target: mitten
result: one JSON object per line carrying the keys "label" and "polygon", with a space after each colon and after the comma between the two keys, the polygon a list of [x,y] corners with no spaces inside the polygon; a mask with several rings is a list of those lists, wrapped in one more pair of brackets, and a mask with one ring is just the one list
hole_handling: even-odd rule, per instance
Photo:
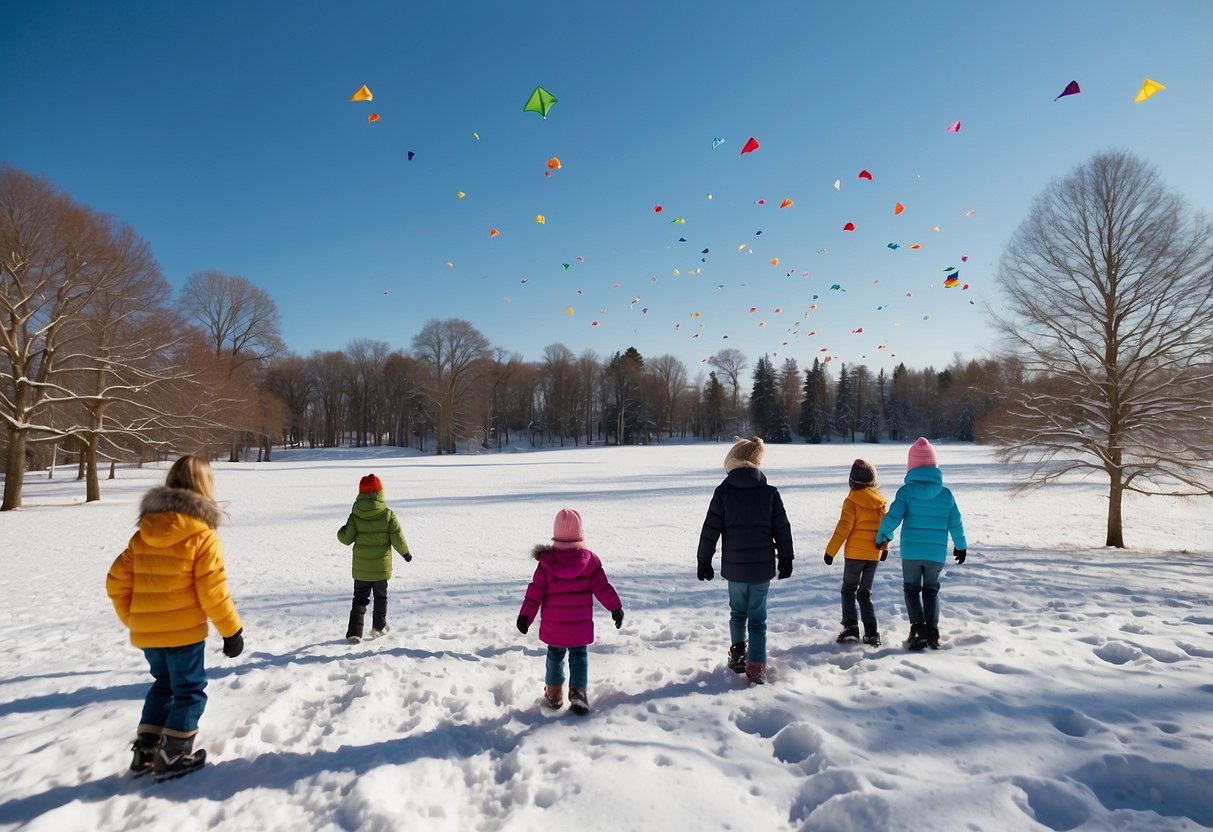
{"label": "mitten", "polygon": [[622,607],[621,607],[611,612],[611,615],[617,629],[621,628],[624,617],[624,612]]}
{"label": "mitten", "polygon": [[403,559],[407,562],[411,562],[412,558],[412,554],[406,551],[406,552],[402,554]]}
{"label": "mitten", "polygon": [[698,567],[697,576],[700,581],[708,580],[709,581],[714,578],[714,570],[710,562],[706,562],[700,561]]}
{"label": "mitten", "polygon": [[777,575],[778,579],[786,579],[793,573],[793,559],[789,557],[790,558],[779,558]]}
{"label": "mitten", "polygon": [[239,656],[243,650],[244,646],[243,636],[242,638],[243,627],[234,634],[223,638],[223,652],[226,657],[233,658]]}
{"label": "mitten", "polygon": [[828,554],[830,553],[825,553],[823,558],[826,565],[832,565],[835,556]]}
{"label": "mitten", "polygon": [[889,551],[886,547],[880,551],[880,561],[884,561],[887,559]]}
{"label": "mitten", "polygon": [[954,558],[958,564],[962,564],[965,562],[967,555],[967,550],[963,549],[956,548],[954,551]]}
{"label": "mitten", "polygon": [[876,544],[877,548],[887,547],[891,542],[891,538],[885,537],[878,537],[876,540]]}
{"label": "mitten", "polygon": [[519,615],[516,620],[516,627],[522,634],[526,634],[528,632],[530,621],[525,615]]}

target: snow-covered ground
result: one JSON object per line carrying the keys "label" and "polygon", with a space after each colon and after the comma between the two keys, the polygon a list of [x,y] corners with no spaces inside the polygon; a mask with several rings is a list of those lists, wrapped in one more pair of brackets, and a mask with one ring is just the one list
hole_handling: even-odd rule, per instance
{"label": "snow-covered ground", "polygon": [[[874,461],[890,496],[903,475],[906,446],[771,446],[764,468],[787,504],[798,552],[795,575],[771,586],[769,685],[750,689],[723,665],[729,636],[726,583],[695,580],[696,539],[728,444],[686,444],[667,447],[570,449],[443,457],[353,451],[277,453],[272,464],[216,464],[217,497],[229,501],[230,523],[222,529],[233,596],[245,623],[246,652],[227,660],[213,632],[208,647],[209,702],[198,737],[209,763],[198,773],[159,785],[124,774],[149,676],[105,597],[103,576],[131,533],[141,492],[162,481],[163,469],[121,470],[97,504],[85,505],[71,471],[28,479],[23,510],[1,514],[0,829],[605,830],[1185,830],[1213,827],[1213,522],[1210,501],[1128,500],[1125,551],[1103,550],[1105,498],[1099,482],[1070,482],[1013,500],[1008,473],[982,447],[941,446],[941,465],[964,514],[971,549],[968,564],[948,567],[941,596],[944,650],[910,654],[899,645],[907,629],[896,552],[877,574],[875,597],[885,647],[836,646],[841,562],[826,568],[820,556],[838,515],[850,462],[858,453]],[[600,608],[590,658],[590,716],[542,708],[543,645],[513,626],[533,566],[529,548],[549,537],[553,515],[564,505],[578,508],[628,614],[619,632]],[[416,557],[390,583],[389,635],[353,647],[343,640],[351,590],[350,552],[335,541],[362,474],[379,474]]]}

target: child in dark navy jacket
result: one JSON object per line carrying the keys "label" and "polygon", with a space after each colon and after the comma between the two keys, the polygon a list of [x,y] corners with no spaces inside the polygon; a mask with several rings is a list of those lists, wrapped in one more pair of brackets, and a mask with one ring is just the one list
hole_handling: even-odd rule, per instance
{"label": "child in dark navy jacket", "polygon": [[721,538],[721,574],[729,583],[731,645],[728,654],[728,667],[736,673],[744,672],[752,685],[765,682],[767,599],[771,578],[788,578],[792,574],[794,556],[791,529],[779,491],[768,483],[759,468],[765,453],[762,438],[742,439],[738,437],[725,458],[726,479],[715,489],[702,529],[697,555],[699,580],[710,580],[715,576],[712,563],[717,543]]}

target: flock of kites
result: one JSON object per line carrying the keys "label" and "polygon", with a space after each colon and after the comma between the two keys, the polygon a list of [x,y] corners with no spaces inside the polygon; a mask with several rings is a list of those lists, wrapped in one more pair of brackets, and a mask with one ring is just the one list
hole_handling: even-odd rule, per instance
{"label": "flock of kites", "polygon": [[[536,87],[523,106],[523,112],[534,112],[545,118],[559,99],[542,87]],[[944,276],[942,284],[945,289],[958,288],[968,292],[970,283],[961,283],[959,267],[948,265],[942,269]],[[1133,100],[1142,103],[1167,87],[1147,77]],[[363,85],[349,97],[351,102],[372,102],[373,94],[367,85]],[[1054,100],[1081,93],[1081,89],[1077,81],[1070,81]],[[739,156],[744,156],[760,149],[761,145],[755,137],[750,137],[741,148]],[[557,156],[548,158],[545,176],[549,177],[563,166]],[[818,308],[819,294],[814,293],[810,304],[803,314],[804,321]],[[701,266],[684,272],[677,268],[671,270],[674,277],[699,275]],[[801,335],[801,321],[797,321],[786,332],[789,339]],[[859,180],[873,181],[873,174],[865,168],[856,175]],[[963,124],[958,120],[945,127],[948,132],[959,133]],[[817,352],[826,354],[821,358],[826,365],[833,359],[828,347],[822,347]],[[906,210],[903,203],[897,202],[892,206],[893,216],[899,216]],[[855,232],[857,227],[852,220],[842,225],[842,232]],[[382,118],[376,111],[367,115],[367,123],[374,124]],[[779,205],[780,210],[794,206],[792,198],[784,198]],[[830,292],[847,292],[839,282],[828,287]],[[711,248],[705,247],[701,252],[700,263],[706,263]],[[684,225],[687,220],[681,216],[670,219],[669,224]],[[713,149],[720,147],[726,140],[716,136],[712,141]],[[628,308],[635,309],[640,301],[640,295],[634,295]],[[494,226],[488,233],[490,238],[500,237],[500,230]],[[888,242],[886,248],[895,251],[902,247],[898,242]],[[534,220],[538,224],[546,224],[546,216],[537,213]],[[700,311],[691,311],[689,316],[694,322],[702,318]],[[753,253],[746,243],[740,243],[737,251]],[[654,214],[664,213],[664,206],[653,205]],[[781,259],[774,257],[769,260],[771,266],[778,267]],[[566,315],[573,316],[575,312],[573,305],[564,309]],[[911,250],[921,250],[921,244],[913,243],[907,247]],[[863,326],[851,330],[851,334],[864,334]],[[875,349],[884,351],[889,345],[882,341]],[[572,265],[569,261],[560,264],[566,273]],[[816,330],[805,330],[806,337],[817,336]],[[417,154],[409,149],[407,159],[411,162]],[[756,314],[759,308],[750,305],[747,313]],[[682,323],[674,323],[674,332],[682,331]],[[600,327],[600,321],[596,319],[590,322],[590,327]],[[841,190],[841,180],[835,179],[834,189]],[[649,307],[640,307],[641,315],[648,315]],[[460,190],[456,195],[460,200],[466,197],[466,193]],[[766,199],[757,199],[755,205],[766,205]],[[678,243],[688,243],[687,237],[678,237]],[[621,289],[621,283],[612,283],[611,289]],[[965,212],[967,218],[977,213],[972,209]],[[766,327],[765,320],[758,320],[757,327]],[[792,277],[797,270],[789,269],[786,276]],[[701,331],[705,325],[700,321],[695,327]],[[828,249],[819,249],[817,254],[828,254]],[[783,309],[775,307],[772,312],[779,315]],[[887,308],[887,304],[876,307],[877,312]],[[605,307],[598,310],[602,316],[608,312]],[[800,275],[806,279],[810,273],[804,270]],[[966,262],[969,256],[961,255],[960,262]],[[940,231],[940,226],[931,226],[931,231]],[[452,269],[455,263],[447,261],[445,265]],[[698,339],[701,333],[695,332],[690,337]],[[726,284],[716,284],[714,288],[723,289]],[[913,298],[913,292],[907,292],[904,297]],[[783,340],[780,345],[787,346],[790,340]],[[578,255],[577,262],[584,262],[584,257]],[[577,295],[584,295],[583,290],[577,288]],[[520,283],[527,284],[528,278],[523,277]],[[473,133],[473,138],[479,141],[479,134]],[[707,193],[706,198],[711,201],[713,194]],[[649,281],[658,282],[654,274]],[[721,340],[726,340],[730,337],[725,333]],[[504,299],[507,303],[512,299],[507,295]],[[923,315],[923,320],[929,319],[929,315]],[[771,354],[777,358],[777,351]]]}

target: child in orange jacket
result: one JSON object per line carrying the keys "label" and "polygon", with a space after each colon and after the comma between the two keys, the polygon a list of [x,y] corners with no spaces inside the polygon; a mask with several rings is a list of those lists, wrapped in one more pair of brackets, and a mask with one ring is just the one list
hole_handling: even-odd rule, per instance
{"label": "child in orange jacket", "polygon": [[887,510],[887,498],[879,491],[874,466],[862,459],[855,459],[849,475],[850,492],[844,500],[840,518],[825,551],[824,561],[829,566],[845,540],[845,563],[842,584],[842,629],[836,640],[840,643],[857,643],[860,639],[856,606],[857,601],[864,628],[863,643],[877,647],[881,643],[871,597],[871,589],[878,564],[887,558],[887,545],[878,548],[875,539],[877,530]]}
{"label": "child in orange jacket", "polygon": [[165,486],[150,489],[141,502],[139,528],[107,574],[106,589],[120,620],[130,631],[131,644],[142,649],[155,680],[146,697],[133,748],[132,773],[139,776],[150,771],[156,781],[177,777],[203,766],[206,751],[192,749],[200,718],[206,704],[204,654],[209,619],[223,637],[223,654],[232,658],[243,651],[242,624],[228,591],[222,546],[215,530],[223,513],[212,497],[213,477],[208,460],[188,455],[177,460],[168,472]]}

